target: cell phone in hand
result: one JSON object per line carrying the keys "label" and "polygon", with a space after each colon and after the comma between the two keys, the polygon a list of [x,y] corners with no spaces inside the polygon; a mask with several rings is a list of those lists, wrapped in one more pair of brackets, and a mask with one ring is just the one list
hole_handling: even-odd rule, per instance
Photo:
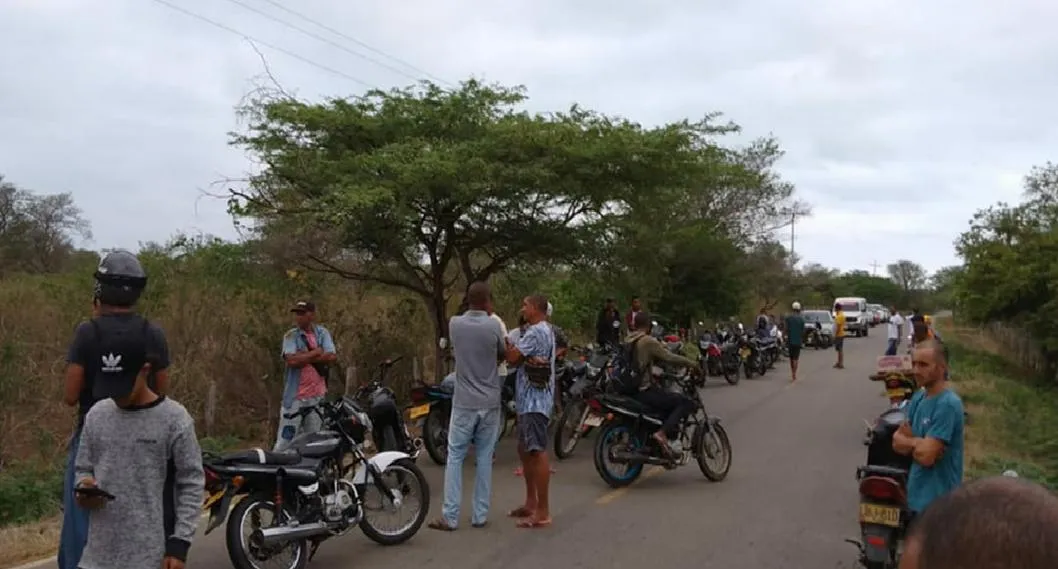
{"label": "cell phone in hand", "polygon": [[100,497],[112,502],[116,497],[103,489],[96,487],[77,487],[74,491],[78,494],[85,497]]}

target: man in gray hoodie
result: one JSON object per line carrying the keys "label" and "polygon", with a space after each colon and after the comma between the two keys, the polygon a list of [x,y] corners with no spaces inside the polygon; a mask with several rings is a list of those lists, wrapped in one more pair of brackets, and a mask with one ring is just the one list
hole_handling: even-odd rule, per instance
{"label": "man in gray hoodie", "polygon": [[183,568],[197,525],[203,500],[204,477],[200,450],[192,418],[182,405],[151,390],[147,382],[152,357],[120,348],[103,356],[103,365],[92,389],[99,400],[86,415],[75,465],[75,495],[79,505],[90,511],[88,539],[78,567],[82,569]]}

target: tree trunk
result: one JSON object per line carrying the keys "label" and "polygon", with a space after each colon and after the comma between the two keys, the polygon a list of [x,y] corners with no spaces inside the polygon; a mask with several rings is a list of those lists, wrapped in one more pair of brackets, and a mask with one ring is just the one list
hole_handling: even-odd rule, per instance
{"label": "tree trunk", "polygon": [[448,337],[448,324],[445,291],[442,289],[435,289],[432,296],[427,301],[433,321],[435,330],[434,347],[434,378],[436,383],[443,379],[445,373],[444,366],[445,359],[444,355],[444,351],[439,344],[439,339]]}

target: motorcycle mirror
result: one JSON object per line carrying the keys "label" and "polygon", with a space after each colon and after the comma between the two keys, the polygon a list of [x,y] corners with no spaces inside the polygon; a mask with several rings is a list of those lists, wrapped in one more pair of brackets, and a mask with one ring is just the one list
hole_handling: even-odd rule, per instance
{"label": "motorcycle mirror", "polygon": [[658,326],[658,322],[656,321],[652,321],[651,323],[653,327],[657,327]]}
{"label": "motorcycle mirror", "polygon": [[447,339],[443,337],[438,340],[438,344],[439,348],[443,349],[447,348],[448,344]]}
{"label": "motorcycle mirror", "polygon": [[585,349],[589,351],[593,351],[594,349],[594,344],[589,342],[590,343],[586,344]]}

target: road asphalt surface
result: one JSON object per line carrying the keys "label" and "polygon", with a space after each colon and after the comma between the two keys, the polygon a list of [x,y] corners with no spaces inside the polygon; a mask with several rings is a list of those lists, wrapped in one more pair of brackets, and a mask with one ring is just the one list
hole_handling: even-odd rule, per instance
{"label": "road asphalt surface", "polygon": [[[494,471],[492,506],[488,526],[478,530],[469,525],[469,506],[473,472],[472,457],[465,466],[463,521],[456,532],[441,532],[424,527],[409,542],[383,548],[356,531],[324,543],[310,566],[319,569],[373,568],[548,569],[603,568],[621,569],[711,567],[726,569],[855,568],[857,550],[843,539],[858,537],[855,469],[865,461],[864,420],[876,417],[887,405],[879,387],[866,379],[885,347],[885,327],[879,326],[866,338],[846,338],[844,370],[833,369],[834,350],[802,350],[798,382],[791,384],[786,359],[762,378],[744,379],[736,386],[711,378],[705,389],[707,411],[721,418],[733,445],[733,463],[726,481],[708,483],[694,462],[670,472],[653,466],[630,488],[612,490],[601,481],[592,464],[593,435],[581,442],[572,458],[557,463],[551,481],[552,527],[520,530],[505,514],[524,499],[524,482],[513,474],[517,461],[513,436],[502,438]],[[208,536],[198,535],[187,564],[194,569],[230,569],[222,526]],[[431,500],[429,521],[440,515],[444,468],[434,464],[424,452],[418,461],[430,482]]]}

